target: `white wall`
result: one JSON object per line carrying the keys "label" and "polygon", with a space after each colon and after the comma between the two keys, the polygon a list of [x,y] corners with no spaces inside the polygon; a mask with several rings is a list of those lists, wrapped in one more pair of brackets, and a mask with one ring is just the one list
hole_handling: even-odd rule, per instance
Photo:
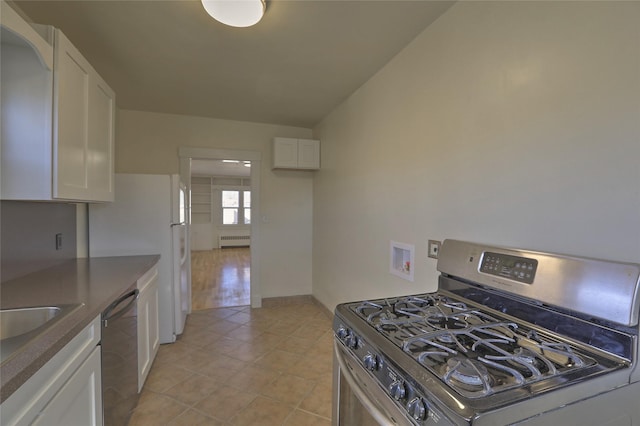
{"label": "white wall", "polygon": [[276,136],[311,138],[310,129],[186,116],[124,110],[119,110],[117,118],[116,157],[116,173],[179,173],[178,147],[186,147],[258,151],[262,153],[261,194],[260,206],[263,218],[253,218],[260,221],[260,246],[251,248],[260,252],[260,294],[264,297],[274,297],[311,294],[312,173],[297,171],[284,172],[272,171],[271,139]]}
{"label": "white wall", "polygon": [[[313,294],[329,308],[343,301],[436,290],[436,261],[427,258],[426,240],[452,238],[640,263],[640,2],[458,2],[313,130],[315,137],[322,139],[322,168],[314,182]],[[389,239],[417,245],[414,284],[388,274]]]}

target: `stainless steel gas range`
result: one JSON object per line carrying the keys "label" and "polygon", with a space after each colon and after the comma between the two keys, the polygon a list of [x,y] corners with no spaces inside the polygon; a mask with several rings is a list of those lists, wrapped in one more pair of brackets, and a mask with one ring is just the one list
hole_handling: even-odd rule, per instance
{"label": "stainless steel gas range", "polygon": [[511,425],[640,425],[640,370],[637,366],[639,354],[640,265],[489,246],[453,240],[444,240],[438,260],[439,279],[438,292],[340,304],[336,307],[334,319],[334,425]]}

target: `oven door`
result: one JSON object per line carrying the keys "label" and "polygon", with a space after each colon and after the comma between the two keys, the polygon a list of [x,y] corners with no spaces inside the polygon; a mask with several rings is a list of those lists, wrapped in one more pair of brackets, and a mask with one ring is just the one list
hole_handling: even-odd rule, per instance
{"label": "oven door", "polygon": [[[361,365],[359,360],[346,349],[340,341],[334,339],[334,367],[333,390],[333,426],[376,426],[380,425],[387,426],[424,426],[434,424],[430,415],[424,422],[418,423],[409,418],[407,413],[397,404]],[[445,419],[441,419],[437,426],[444,426],[448,424]]]}
{"label": "oven door", "polygon": [[356,425],[367,426],[390,425],[412,425],[379,386],[359,364],[357,360],[338,341],[334,341],[334,363],[333,426],[349,426]]}

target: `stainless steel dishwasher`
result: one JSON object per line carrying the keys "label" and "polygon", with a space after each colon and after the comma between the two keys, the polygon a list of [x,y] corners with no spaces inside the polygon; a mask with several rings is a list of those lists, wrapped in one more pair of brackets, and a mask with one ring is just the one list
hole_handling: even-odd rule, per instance
{"label": "stainless steel dishwasher", "polygon": [[137,382],[138,355],[137,340],[137,301],[139,292],[135,283],[116,300],[108,306],[102,314],[102,387],[104,418],[104,426],[119,426],[126,425],[138,401]]}

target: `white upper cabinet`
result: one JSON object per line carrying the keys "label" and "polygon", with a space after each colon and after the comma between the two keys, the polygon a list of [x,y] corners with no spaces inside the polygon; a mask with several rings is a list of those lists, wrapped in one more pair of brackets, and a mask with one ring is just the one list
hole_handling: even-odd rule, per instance
{"label": "white upper cabinet", "polygon": [[320,168],[320,140],[318,140],[275,137],[273,141],[273,168],[315,170]]}
{"label": "white upper cabinet", "polygon": [[11,7],[2,1],[2,39],[1,62],[2,94],[1,98],[2,118],[1,198],[7,200],[31,200],[110,201],[114,199],[113,185],[115,116],[115,94],[60,30],[47,27],[41,27],[52,42],[53,46],[20,17]]}
{"label": "white upper cabinet", "polygon": [[86,60],[64,35],[61,31],[56,30],[55,35],[54,90],[53,94],[54,110],[54,127],[53,132],[54,162],[53,185],[55,199],[65,199],[103,201],[113,201],[113,158],[115,95]]}
{"label": "white upper cabinet", "polygon": [[109,86],[96,73],[90,86],[89,101],[89,133],[87,155],[88,182],[93,200],[102,201],[114,201],[114,196],[115,120],[115,94]]}
{"label": "white upper cabinet", "polygon": [[320,141],[318,140],[298,139],[298,169],[320,169]]}

